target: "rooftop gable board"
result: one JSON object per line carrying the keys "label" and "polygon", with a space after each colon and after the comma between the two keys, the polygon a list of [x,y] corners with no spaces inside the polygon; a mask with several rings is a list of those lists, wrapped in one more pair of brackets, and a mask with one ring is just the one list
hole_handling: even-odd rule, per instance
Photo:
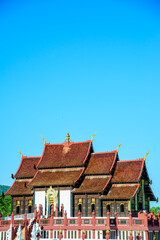
{"label": "rooftop gable board", "polygon": [[111,171],[113,167],[116,160],[117,154],[117,149],[116,151],[100,153],[92,153],[91,156],[89,163],[85,172],[85,175],[104,174],[110,174]]}
{"label": "rooftop gable board", "polygon": [[112,179],[112,183],[121,183],[136,182],[140,179],[144,165],[144,159],[139,159],[139,160],[121,161],[117,161],[117,163],[114,174]]}
{"label": "rooftop gable board", "polygon": [[34,177],[34,176],[36,172],[36,168],[35,170],[34,165],[37,165],[38,161],[39,163],[40,157],[26,157],[22,156],[21,162],[17,171],[15,175],[14,174],[14,178],[30,178]]}
{"label": "rooftop gable board", "polygon": [[75,167],[84,166],[85,161],[86,161],[90,151],[91,145],[91,141],[88,141],[84,142],[71,143],[57,144],[45,144],[44,150],[41,158],[38,164],[37,165],[38,169],[44,169],[64,167]]}

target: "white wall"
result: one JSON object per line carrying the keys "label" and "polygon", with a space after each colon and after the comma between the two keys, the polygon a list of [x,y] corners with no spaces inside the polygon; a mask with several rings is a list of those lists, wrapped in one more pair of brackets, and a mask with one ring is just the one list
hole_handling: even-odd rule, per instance
{"label": "white wall", "polygon": [[70,217],[70,209],[71,199],[69,198],[71,198],[70,194],[71,196],[71,191],[69,190],[60,190],[60,208],[63,203],[64,208],[64,212],[66,209],[67,213],[67,217]]}
{"label": "white wall", "polygon": [[42,214],[45,215],[45,191],[35,191],[35,203],[37,206],[37,212],[39,208],[39,204],[43,205],[42,206]]}

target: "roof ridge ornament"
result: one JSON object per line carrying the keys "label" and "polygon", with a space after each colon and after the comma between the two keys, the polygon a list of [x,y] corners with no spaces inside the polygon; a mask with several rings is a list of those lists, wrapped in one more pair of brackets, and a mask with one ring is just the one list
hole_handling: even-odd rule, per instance
{"label": "roof ridge ornament", "polygon": [[121,142],[119,146],[118,144],[117,151],[118,152],[119,152],[119,148],[120,148],[122,144]]}
{"label": "roof ridge ornament", "polygon": [[93,139],[96,135],[96,133],[92,136],[91,141],[92,143],[93,141]]}
{"label": "roof ridge ornament", "polygon": [[18,151],[21,156],[21,158],[22,160],[23,156],[22,152]]}
{"label": "roof ridge ornament", "polygon": [[146,157],[147,157],[150,151],[150,149],[144,156],[144,161],[146,161]]}
{"label": "roof ridge ornament", "polygon": [[42,135],[43,142],[44,140],[44,146],[46,142],[44,138],[43,137]]}
{"label": "roof ridge ornament", "polygon": [[66,141],[66,142],[70,142],[70,135],[68,131],[67,130]]}

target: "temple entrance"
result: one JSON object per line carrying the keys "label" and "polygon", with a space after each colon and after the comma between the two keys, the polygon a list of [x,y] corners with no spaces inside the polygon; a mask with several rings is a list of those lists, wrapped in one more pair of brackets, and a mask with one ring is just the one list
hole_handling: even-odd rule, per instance
{"label": "temple entrance", "polygon": [[57,195],[58,193],[50,186],[51,187],[47,190],[46,197],[46,214],[48,217],[51,213],[51,208],[53,204],[53,206],[55,211],[55,207],[58,202]]}

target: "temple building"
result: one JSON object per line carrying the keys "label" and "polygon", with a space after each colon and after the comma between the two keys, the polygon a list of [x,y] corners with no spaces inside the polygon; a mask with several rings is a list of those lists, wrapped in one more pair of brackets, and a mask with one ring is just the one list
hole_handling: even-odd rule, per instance
{"label": "temple building", "polygon": [[55,209],[57,203],[59,214],[61,214],[61,207],[67,211],[68,217],[77,217],[80,210],[81,216],[90,217],[94,211],[96,216],[105,216],[108,210],[113,217],[115,210],[121,217],[128,217],[130,210],[135,217],[139,211],[147,210],[149,213],[150,201],[157,201],[150,187],[151,183],[148,175],[145,161],[145,157],[137,160],[119,161],[118,147],[116,150],[109,152],[95,153],[93,147],[93,139],[82,142],[72,142],[67,132],[66,141],[60,144],[50,144],[45,142],[42,156],[38,157],[26,157],[22,155],[21,163],[16,173],[12,176],[15,180],[13,184],[5,195],[11,195],[12,199],[12,211],[14,214],[33,213],[35,204],[38,207],[41,203],[42,209],[42,215],[48,217],[51,213],[51,205]]}

